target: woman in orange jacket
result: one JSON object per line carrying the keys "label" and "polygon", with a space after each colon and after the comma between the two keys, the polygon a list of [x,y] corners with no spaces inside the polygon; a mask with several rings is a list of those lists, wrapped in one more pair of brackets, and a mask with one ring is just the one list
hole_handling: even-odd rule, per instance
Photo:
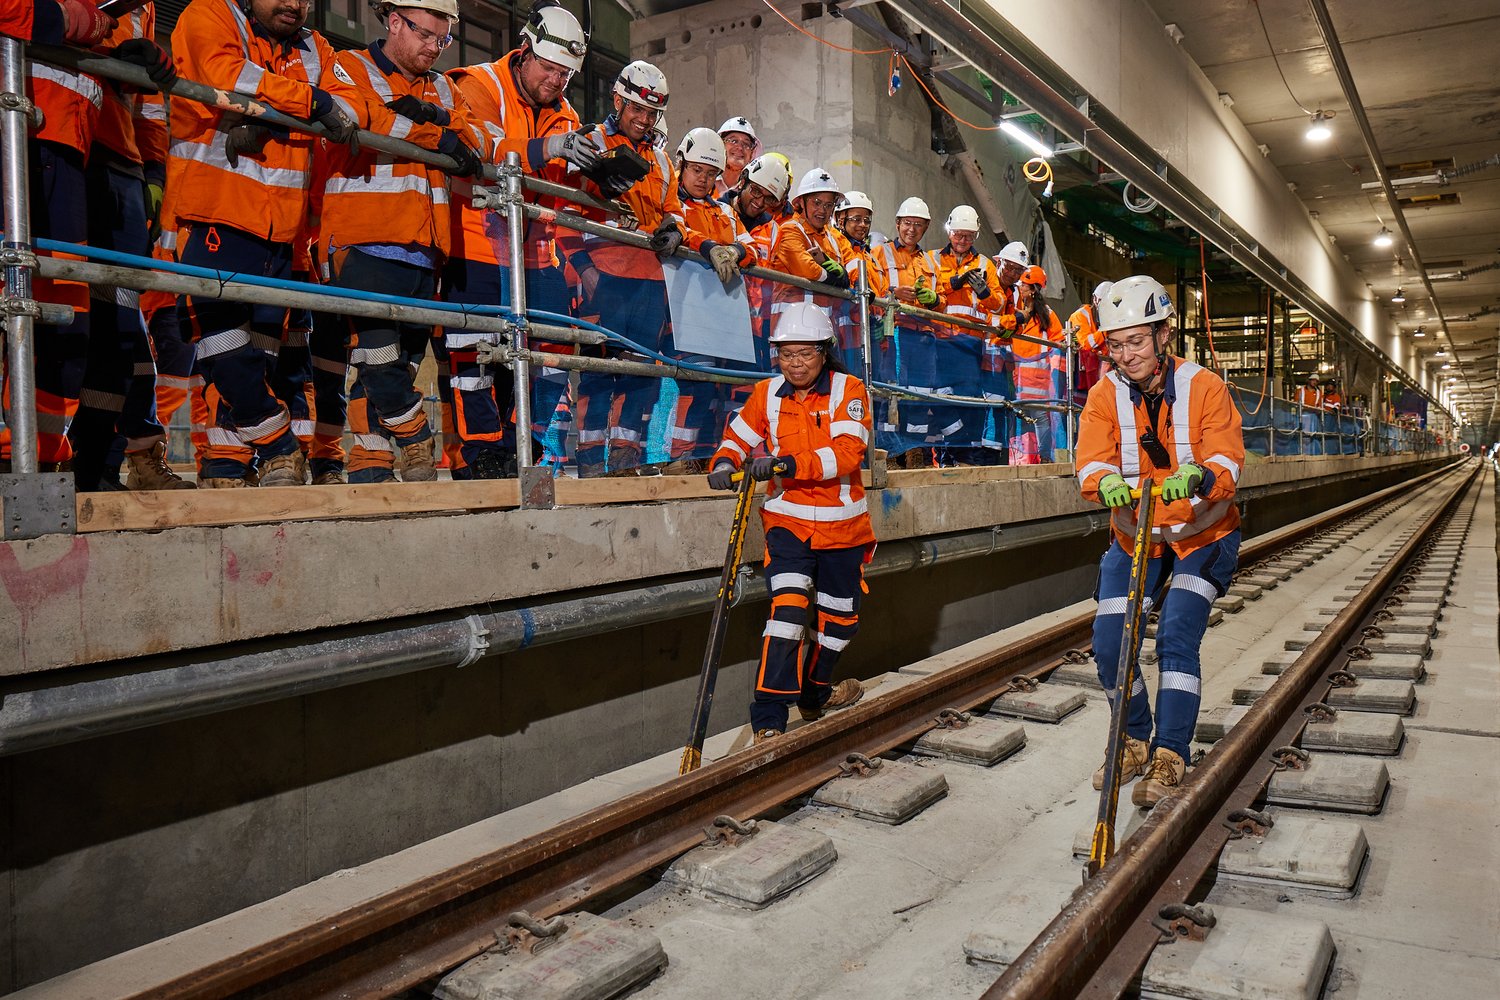
{"label": "woman in orange jacket", "polygon": [[[1131,491],[1160,485],[1162,502],[1155,517],[1145,591],[1161,611],[1156,645],[1161,670],[1154,727],[1146,686],[1137,679],[1130,696],[1124,775],[1146,774],[1132,796],[1138,806],[1150,806],[1181,784],[1200,702],[1200,647],[1213,601],[1226,592],[1236,567],[1241,531],[1234,490],[1245,458],[1240,419],[1223,380],[1200,365],[1169,355],[1173,302],[1157,280],[1140,274],[1114,283],[1099,304],[1100,324],[1114,368],[1089,393],[1079,429],[1077,468],[1083,497],[1111,508],[1114,538],[1100,564],[1093,650],[1104,691],[1114,692],[1128,592],[1135,521]],[[1157,593],[1169,575],[1171,580],[1164,599]],[[1102,787],[1103,767],[1095,776],[1095,788]]]}
{"label": "woman in orange jacket", "polygon": [[[708,483],[713,489],[731,490],[733,470],[743,467],[754,480],[776,480],[762,509],[771,613],[763,634],[762,652],[750,713],[756,744],[784,733],[792,703],[807,722],[820,718],[824,711],[853,705],[865,692],[857,678],[832,684],[835,665],[856,632],[864,585],[862,569],[874,553],[875,541],[863,491],[861,469],[870,438],[872,420],[866,386],[845,371],[838,359],[832,323],[827,313],[810,303],[790,303],[778,316],[770,340],[779,357],[782,374],[756,383],[745,406],[734,416],[714,457]],[[810,589],[815,591],[818,614],[816,635],[806,635]],[[762,444],[766,454],[750,458]]]}

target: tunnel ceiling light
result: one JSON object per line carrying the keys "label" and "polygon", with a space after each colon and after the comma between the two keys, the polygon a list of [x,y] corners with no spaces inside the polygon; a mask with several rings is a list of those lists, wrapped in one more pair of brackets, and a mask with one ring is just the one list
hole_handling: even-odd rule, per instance
{"label": "tunnel ceiling light", "polygon": [[1444,363],[1441,367],[1442,370],[1450,370],[1452,366],[1448,363]]}
{"label": "tunnel ceiling light", "polygon": [[1426,336],[1424,328],[1420,326],[1412,333],[1412,338],[1425,338]]}
{"label": "tunnel ceiling light", "polygon": [[1310,142],[1319,143],[1326,141],[1333,135],[1329,123],[1336,113],[1331,111],[1325,111],[1320,109],[1311,116],[1310,122],[1305,134],[1305,139]]}
{"label": "tunnel ceiling light", "polygon": [[1053,150],[1039,139],[1036,135],[1029,130],[1011,121],[1003,121],[1000,126],[1001,131],[1016,140],[1042,158],[1050,158],[1053,154]]}
{"label": "tunnel ceiling light", "polygon": [[1393,236],[1386,227],[1382,227],[1377,236],[1373,238],[1372,242],[1374,246],[1382,248],[1390,247],[1393,242]]}
{"label": "tunnel ceiling light", "polygon": [[1394,304],[1403,304],[1406,300],[1403,289],[1398,288],[1390,301]]}

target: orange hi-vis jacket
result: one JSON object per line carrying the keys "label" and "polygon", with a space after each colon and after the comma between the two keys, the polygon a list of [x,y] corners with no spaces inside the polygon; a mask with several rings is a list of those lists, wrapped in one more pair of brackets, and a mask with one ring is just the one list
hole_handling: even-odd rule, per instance
{"label": "orange hi-vis jacket", "polygon": [[[103,105],[95,128],[94,140],[107,148],[121,160],[138,166],[153,165],[153,171],[165,169],[169,139],[165,99],[159,92],[137,90],[130,86],[104,81]],[[155,39],[155,3],[148,3],[141,8],[121,17],[115,31],[102,43],[101,48],[108,51],[131,39]]]}
{"label": "orange hi-vis jacket", "polygon": [[1324,394],[1323,405],[1324,409],[1330,411],[1337,411],[1341,409],[1343,401],[1342,396],[1335,390],[1329,390]]}
{"label": "orange hi-vis jacket", "polygon": [[1100,355],[1105,339],[1104,334],[1099,330],[1093,306],[1086,303],[1073,312],[1068,320],[1075,332],[1076,342],[1080,347]]}
{"label": "orange hi-vis jacket", "polygon": [[765,530],[783,526],[814,549],[835,549],[869,545],[875,541],[863,488],[861,467],[871,434],[871,409],[865,386],[854,376],[825,369],[803,400],[798,400],[794,388],[781,375],[755,383],[747,402],[731,420],[709,466],[727,462],[739,468],[762,443],[770,455],[794,458],[797,467],[793,475],[772,481],[761,513]]}
{"label": "orange hi-vis jacket", "polygon": [[[926,286],[937,292],[935,272],[931,255],[919,248],[910,249],[899,246],[895,241],[888,241],[870,250],[876,268],[883,272],[881,283],[885,296],[893,295],[898,287],[914,289],[919,278],[924,278]],[[902,326],[915,329],[931,329],[925,320],[903,317],[899,320]],[[941,309],[941,295],[934,308]]]}
{"label": "orange hi-vis jacket", "polygon": [[27,93],[43,116],[42,124],[32,135],[37,139],[66,145],[86,155],[93,140],[96,125],[104,103],[104,87],[96,77],[50,65],[38,59],[29,59],[27,63]]}
{"label": "orange hi-vis jacket", "polygon": [[[1164,394],[1155,428],[1151,428],[1144,398],[1119,371],[1107,373],[1090,391],[1081,417],[1077,447],[1077,473],[1084,498],[1097,503],[1099,482],[1110,473],[1121,475],[1132,488],[1161,483],[1182,464],[1197,464],[1211,480],[1205,495],[1158,505],[1153,528],[1152,558],[1158,557],[1167,543],[1179,557],[1226,536],[1241,524],[1234,497],[1245,455],[1240,416],[1230,398],[1227,386],[1218,376],[1192,362],[1172,356],[1166,363]],[[1134,509],[1128,506],[1111,512],[1116,541],[1129,552],[1136,527]],[[1167,467],[1156,467],[1139,438],[1150,428],[1172,461]]]}
{"label": "orange hi-vis jacket", "polygon": [[[960,261],[950,246],[929,255],[935,278],[935,289],[939,295],[938,311],[981,324],[989,324],[993,310],[1004,306],[1004,298],[997,269],[988,257],[973,251]],[[950,281],[955,277],[979,269],[990,295],[983,300],[977,299],[972,289],[965,283],[955,290]],[[982,336],[976,332],[954,327],[938,327],[938,336]]]}
{"label": "orange hi-vis jacket", "polygon": [[830,226],[826,231],[832,234],[839,246],[842,260],[846,268],[851,284],[851,291],[856,287],[858,272],[865,270],[869,290],[878,297],[883,297],[887,294],[885,282],[886,278],[884,268],[875,261],[873,249],[868,243],[858,244],[844,232],[836,227]]}
{"label": "orange hi-vis jacket", "polygon": [[[523,172],[562,184],[567,175],[564,163],[547,161],[543,150],[544,138],[577,130],[581,120],[565,97],[546,107],[535,107],[525,100],[513,74],[522,53],[518,48],[493,62],[455,69],[447,73],[468,105],[470,120],[489,131],[498,144],[492,158],[500,164],[511,151],[519,156]],[[455,218],[453,258],[508,265],[510,258],[508,221],[494,209],[472,209],[473,180],[457,177],[452,181],[453,211]],[[555,224],[533,219],[527,221],[523,258],[526,268],[538,269],[558,266]],[[526,201],[557,208],[562,202],[525,192]]]}
{"label": "orange hi-vis jacket", "polygon": [[[277,243],[291,242],[308,213],[311,161],[315,138],[305,134],[274,135],[260,155],[240,155],[237,166],[231,166],[223,149],[229,129],[252,118],[188,100],[171,101],[171,135],[164,214],[180,225],[198,222],[223,224]],[[287,42],[273,40],[245,16],[235,0],[194,0],[182,14],[172,35],[173,60],[180,76],[227,91],[236,91],[295,118],[309,118],[314,86],[328,92],[362,128],[368,123],[362,116],[363,102],[354,87],[340,81],[333,72],[334,52],[322,35],[305,28]]]}
{"label": "orange hi-vis jacket", "polygon": [[[821,232],[815,232],[805,218],[799,214],[779,225],[769,265],[772,269],[813,281],[823,281],[824,268],[816,262],[811,252],[813,247],[819,248],[831,259],[844,264],[844,247],[835,235],[836,231],[830,224]],[[829,296],[817,295],[795,286],[779,283],[774,286],[772,312],[779,313],[794,302],[810,302],[824,309],[836,308],[839,300]]]}
{"label": "orange hi-vis jacket", "polygon": [[[1066,360],[1064,353],[1027,340],[1008,338],[1005,342],[1013,359],[1015,380],[1018,389],[1028,389],[1049,398],[1053,392],[1053,372],[1065,370]],[[1062,349],[1066,338],[1058,313],[1048,308],[1048,326],[1044,331],[1038,318],[1034,315],[1022,321],[1013,334],[1040,340],[1049,341]]]}
{"label": "orange hi-vis jacket", "polygon": [[[376,243],[430,247],[445,255],[451,248],[448,176],[437,168],[386,154],[362,150],[356,155],[344,144],[324,143],[319,171],[323,176],[319,242],[326,249]],[[436,123],[416,123],[386,107],[389,102],[408,95],[443,108],[450,118],[447,127],[484,158],[493,147],[485,132],[471,123],[467,103],[445,76],[432,71],[410,82],[384,53],[381,41],[364,50],[344,51],[338,55],[334,73],[357,88],[363,100],[369,130],[436,151],[444,128]]]}
{"label": "orange hi-vis jacket", "polygon": [[1322,409],[1324,405],[1324,394],[1322,388],[1314,389],[1306,384],[1298,389],[1296,400],[1301,406],[1311,409]]}
{"label": "orange hi-vis jacket", "polygon": [[761,266],[769,268],[776,242],[779,236],[781,223],[773,218],[749,230],[753,247],[757,256],[757,263]]}
{"label": "orange hi-vis jacket", "polygon": [[[636,145],[623,133],[617,130],[612,115],[605,123],[595,126],[590,135],[596,145],[605,151],[621,146],[630,146],[651,165],[650,172],[615,199],[628,206],[641,233],[651,235],[668,216],[674,219],[682,231],[685,243],[688,236],[687,226],[678,192],[678,178],[667,154],[650,142]],[[641,280],[661,281],[662,274],[659,262],[651,252],[595,236],[564,231],[559,241],[575,270],[581,275],[591,266],[611,276]],[[620,219],[594,209],[583,209],[581,215],[618,229]],[[609,199],[592,181],[584,180],[584,190],[598,199]]]}
{"label": "orange hi-vis jacket", "polygon": [[684,244],[691,250],[700,252],[705,241],[723,245],[737,244],[744,247],[749,256],[744,261],[750,265],[756,262],[757,256],[753,240],[733,208],[712,198],[700,199],[685,196],[685,192],[679,192],[686,228],[684,235]]}

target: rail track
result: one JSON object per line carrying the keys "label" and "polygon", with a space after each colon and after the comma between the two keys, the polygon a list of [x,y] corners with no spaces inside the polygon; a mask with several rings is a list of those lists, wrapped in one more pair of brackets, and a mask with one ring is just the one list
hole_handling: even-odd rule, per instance
{"label": "rail track", "polygon": [[[394,996],[429,983],[494,945],[496,929],[516,910],[541,918],[604,903],[700,842],[703,828],[724,814],[745,819],[785,807],[834,778],[852,753],[874,757],[908,745],[928,731],[942,710],[984,707],[1026,679],[1043,680],[1087,649],[1092,616],[1086,612],[902,686],[761,747],[730,754],[690,774],[581,814],[544,833],[403,886],[354,908],[286,931],[250,948],[172,972],[148,994],[171,997],[265,996],[296,997]],[[1114,996],[1138,974],[1158,939],[1150,920],[1167,904],[1193,901],[1229,833],[1219,825],[1228,814],[1258,800],[1274,768],[1269,751],[1298,741],[1309,707],[1328,699],[1331,675],[1346,664],[1349,648],[1424,554],[1468,494],[1476,494],[1477,463],[1429,474],[1243,545],[1241,577],[1296,553],[1378,525],[1402,507],[1421,509],[1400,545],[1235,727],[1196,765],[1182,791],[1158,806],[1100,874],[1081,887],[1060,914],[1007,968],[985,997]]]}

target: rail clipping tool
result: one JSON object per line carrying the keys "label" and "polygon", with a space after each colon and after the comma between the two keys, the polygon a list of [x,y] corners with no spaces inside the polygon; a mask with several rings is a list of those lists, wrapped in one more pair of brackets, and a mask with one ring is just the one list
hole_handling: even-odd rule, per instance
{"label": "rail clipping tool", "polygon": [[1139,668],[1139,651],[1155,503],[1162,493],[1158,485],[1146,490],[1132,489],[1131,496],[1138,499],[1137,526],[1132,553],[1131,573],[1116,678],[1116,683],[1105,763],[1105,773],[1087,867],[1087,875],[1091,877],[1104,867],[1115,852],[1115,828],[1126,741],[1130,696]]}
{"label": "rail clipping tool", "polygon": [[623,190],[648,175],[652,166],[642,157],[628,146],[616,146],[599,156],[594,166],[584,171],[585,176],[604,189],[610,189],[615,181],[622,182],[616,189]]}
{"label": "rail clipping tool", "polygon": [[756,481],[744,469],[735,473],[731,479],[739,484],[725,561],[711,618],[709,639],[705,650],[687,743],[684,748],[679,768],[679,775],[685,775],[700,768],[720,659],[727,627],[729,609],[734,603],[745,539],[754,497]]}

